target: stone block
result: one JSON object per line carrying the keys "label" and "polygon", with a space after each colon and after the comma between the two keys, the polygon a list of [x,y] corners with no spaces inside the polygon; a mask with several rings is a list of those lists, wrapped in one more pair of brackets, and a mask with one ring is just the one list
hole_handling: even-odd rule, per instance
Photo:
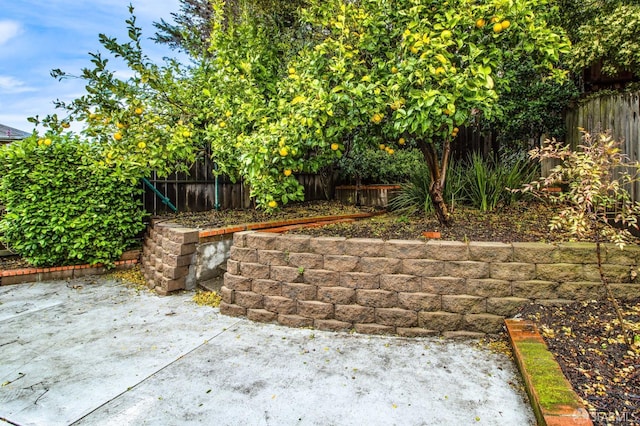
{"label": "stone block", "polygon": [[264,305],[263,304],[263,300],[264,296],[250,291],[235,291],[234,299],[234,303],[240,306],[251,309],[262,309]]}
{"label": "stone block", "polygon": [[352,272],[357,270],[358,268],[360,258],[356,256],[340,255],[324,255],[324,269],[329,270],[343,272]]}
{"label": "stone block", "polygon": [[469,260],[474,261],[493,263],[494,262],[508,262],[512,260],[513,256],[513,249],[512,245],[499,242],[470,242],[468,246],[469,250]]}
{"label": "stone block", "polygon": [[266,279],[270,278],[271,274],[270,270],[270,266],[257,263],[253,263],[241,262],[240,267],[240,274],[247,278],[262,279]]}
{"label": "stone block", "polygon": [[283,282],[281,288],[281,296],[289,298],[295,300],[312,300],[316,298],[316,286],[302,283],[289,283]]}
{"label": "stone block", "polygon": [[593,264],[597,263],[596,245],[594,243],[582,242],[569,242],[557,245],[557,249],[552,253],[552,258],[555,263],[576,264],[587,264],[591,263]]}
{"label": "stone block", "polygon": [[312,238],[310,241],[310,248],[312,253],[320,254],[325,255],[343,255],[345,252],[345,246],[346,238],[342,237],[320,237],[316,238]]}
{"label": "stone block", "polygon": [[375,312],[374,308],[352,304],[350,305],[336,305],[334,315],[336,320],[352,323],[371,323],[375,321]]}
{"label": "stone block", "polygon": [[425,329],[434,330],[440,332],[458,330],[462,323],[462,315],[454,313],[438,311],[439,312],[418,312],[418,326]]}
{"label": "stone block", "polygon": [[289,261],[289,266],[296,267],[301,267],[305,269],[324,269],[324,256],[319,254],[307,253],[293,253],[293,252],[289,254],[288,263]]}
{"label": "stone block", "polygon": [[498,262],[491,264],[490,277],[497,280],[518,281],[523,281],[535,279],[536,273],[536,268],[535,264],[515,262],[502,263]]}
{"label": "stone block", "polygon": [[536,264],[536,278],[537,280],[561,282],[578,281],[582,280],[583,276],[583,264],[571,264],[560,263],[556,264]]}
{"label": "stone block", "polygon": [[298,301],[297,314],[304,317],[318,319],[332,319],[334,311],[334,305],[330,303],[326,303],[318,301]]}
{"label": "stone block", "polygon": [[359,271],[367,273],[376,274],[392,274],[399,273],[402,267],[402,263],[400,259],[394,259],[382,257],[362,257],[360,260]]}
{"label": "stone block", "polygon": [[470,314],[464,315],[463,324],[463,328],[467,331],[494,334],[500,333],[504,328],[504,317],[502,316],[485,313],[483,314]]}
{"label": "stone block", "polygon": [[401,259],[424,259],[427,255],[426,243],[416,240],[414,241],[410,240],[388,240],[385,245],[385,252],[384,256],[388,258]]}
{"label": "stone block", "polygon": [[271,266],[270,269],[270,279],[277,281],[290,282],[303,282],[303,269],[285,266]]}
{"label": "stone block", "polygon": [[167,239],[175,243],[182,244],[194,244],[199,242],[199,232],[197,229],[179,228],[171,228],[169,232],[166,235]]}
{"label": "stone block", "polygon": [[184,290],[186,285],[186,277],[183,277],[175,279],[171,279],[163,277],[158,281],[156,283],[157,287],[159,285],[162,289],[168,292],[171,292],[179,290]]}
{"label": "stone block", "polygon": [[553,263],[553,254],[557,247],[552,244],[529,242],[518,242],[512,243],[513,249],[513,261],[516,262],[537,264],[535,263]]}
{"label": "stone block", "polygon": [[381,239],[357,238],[350,238],[345,241],[345,253],[353,256],[366,257],[383,257],[385,250],[385,242]]}
{"label": "stone block", "polygon": [[422,287],[422,282],[421,278],[413,275],[395,274],[388,275],[380,275],[380,289],[399,292],[420,292]]}
{"label": "stone block", "polygon": [[473,296],[490,297],[507,297],[511,295],[511,283],[505,280],[491,279],[468,279],[466,283],[466,293]]}
{"label": "stone block", "polygon": [[267,323],[276,322],[278,314],[262,309],[247,309],[246,315],[249,320],[257,322]]}
{"label": "stone block", "polygon": [[167,266],[163,268],[162,273],[164,277],[171,279],[175,279],[183,277],[187,275],[189,270],[189,266],[177,267],[171,267]]}
{"label": "stone block", "polygon": [[422,292],[434,294],[466,294],[466,282],[464,278],[446,277],[422,277]]}
{"label": "stone block", "polygon": [[225,302],[221,302],[219,308],[221,314],[230,316],[234,317],[245,316],[246,314],[246,308],[244,307],[233,304],[229,304]]}
{"label": "stone block", "polygon": [[297,309],[297,305],[296,301],[280,296],[264,296],[263,301],[263,305],[266,310],[280,314],[295,314]]}
{"label": "stone block", "polygon": [[415,311],[398,308],[376,308],[375,313],[376,323],[389,326],[398,327],[412,327],[417,326],[418,318],[418,313]]}
{"label": "stone block", "polygon": [[635,283],[633,284],[610,284],[611,290],[615,297],[621,300],[630,300],[637,299],[640,295],[640,284]]}
{"label": "stone block", "polygon": [[430,240],[426,243],[426,258],[435,260],[452,261],[467,261],[469,258],[469,254],[468,245],[462,242],[454,241]]}
{"label": "stone block", "polygon": [[338,286],[340,281],[340,273],[335,271],[321,270],[316,270],[312,269],[310,270],[305,270],[303,276],[303,282],[309,284],[326,287],[334,286]]}
{"label": "stone block", "polygon": [[229,259],[226,263],[226,271],[234,275],[239,275],[240,273],[240,262],[238,261]]}
{"label": "stone block", "polygon": [[442,295],[442,311],[465,314],[472,313],[486,313],[486,299],[482,297],[463,295]]}
{"label": "stone block", "polygon": [[177,243],[169,240],[165,240],[167,241],[163,241],[162,247],[164,251],[175,255],[186,255],[194,253],[196,250],[196,243],[184,244]]}
{"label": "stone block", "polygon": [[[628,283],[633,281],[632,272],[635,272],[633,267],[626,265],[603,264],[602,269],[607,282],[612,283]],[[600,281],[600,273],[597,265],[593,264],[584,265],[583,276],[586,281]]]}
{"label": "stone block", "polygon": [[428,259],[406,259],[402,261],[402,273],[412,275],[427,277],[438,277],[444,275],[444,262]]}
{"label": "stone block", "polygon": [[293,234],[289,235],[285,234],[283,235],[279,235],[275,242],[275,249],[282,252],[286,252],[307,253],[311,251],[311,237],[307,235],[297,235]]}
{"label": "stone block", "polygon": [[284,266],[288,265],[288,259],[286,259],[284,252],[277,250],[257,250],[257,262],[264,265],[275,266]]}
{"label": "stone block", "polygon": [[512,283],[512,296],[515,297],[533,299],[557,299],[555,291],[558,285],[558,283],[550,281],[530,280],[528,281],[517,281]]}
{"label": "stone block", "polygon": [[190,266],[193,260],[193,255],[183,255],[179,256],[167,253],[162,255],[162,263],[167,266],[171,267],[175,267]]}
{"label": "stone block", "polygon": [[398,295],[398,302],[400,307],[415,311],[440,311],[442,308],[442,296],[437,294],[421,293],[406,293],[400,292]]}
{"label": "stone block", "polygon": [[339,321],[334,319],[315,319],[313,325],[315,329],[322,330],[339,332],[342,331],[347,331],[351,329],[353,325],[352,323],[343,321]]}
{"label": "stone block", "polygon": [[604,286],[599,282],[566,282],[558,285],[555,292],[555,298],[566,299],[570,299],[578,301],[583,301],[606,298],[606,294]]}
{"label": "stone block", "polygon": [[487,299],[487,313],[497,315],[504,317],[512,317],[524,306],[530,303],[530,300],[525,298],[509,297],[491,297]]}
{"label": "stone block", "polygon": [[395,327],[391,326],[387,326],[379,324],[369,323],[364,324],[354,324],[353,329],[358,333],[374,335],[390,335],[395,334]]}
{"label": "stone block", "polygon": [[490,274],[490,264],[485,262],[463,261],[451,261],[445,263],[444,274],[448,276],[464,278],[478,279],[485,278],[489,278]]}
{"label": "stone block", "polygon": [[280,314],[278,317],[278,323],[285,326],[296,328],[312,327],[314,322],[313,318],[306,318],[298,315],[294,315]]}
{"label": "stone block", "polygon": [[278,235],[272,233],[256,232],[255,233],[247,234],[245,238],[247,247],[260,250],[273,250],[277,248],[275,242]]}
{"label": "stone block", "polygon": [[254,279],[252,283],[252,290],[253,292],[267,296],[281,296],[281,288],[282,286],[281,282],[265,279]]}
{"label": "stone block", "polygon": [[347,305],[353,303],[355,299],[355,290],[353,289],[341,287],[317,287],[317,299],[322,302],[328,303],[339,304]]}
{"label": "stone block", "polygon": [[485,336],[486,333],[461,330],[456,331],[447,331],[442,333],[442,337],[447,339],[458,340],[476,340]]}
{"label": "stone block", "polygon": [[396,292],[394,292],[383,290],[378,290],[360,289],[356,291],[356,300],[357,304],[368,307],[381,308],[398,307],[398,297]]}
{"label": "stone block", "polygon": [[225,273],[223,278],[224,280],[224,286],[232,290],[243,291],[251,291],[252,287],[252,279],[244,277],[230,274],[229,272]]}
{"label": "stone block", "polygon": [[238,247],[234,245],[230,249],[230,259],[241,262],[258,263],[258,254],[256,249],[252,248],[244,248]]}
{"label": "stone block", "polygon": [[379,276],[377,275],[359,272],[346,272],[340,274],[340,278],[339,285],[342,287],[354,289],[379,289]]}
{"label": "stone block", "polygon": [[234,291],[224,286],[222,286],[219,293],[221,297],[223,302],[230,304],[234,304]]}
{"label": "stone block", "polygon": [[602,248],[603,262],[618,265],[638,265],[640,262],[640,247],[633,245],[625,245],[622,250],[614,244],[604,244]]}
{"label": "stone block", "polygon": [[233,246],[240,248],[246,248],[246,236],[255,232],[256,231],[242,231],[240,232],[235,232],[233,235]]}

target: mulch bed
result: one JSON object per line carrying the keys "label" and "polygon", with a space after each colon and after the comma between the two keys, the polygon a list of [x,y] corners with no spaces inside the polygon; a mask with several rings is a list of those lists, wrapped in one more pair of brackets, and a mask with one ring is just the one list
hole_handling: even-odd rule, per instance
{"label": "mulch bed", "polygon": [[631,347],[626,343],[612,304],[608,300],[573,303],[561,306],[545,306],[533,304],[524,307],[519,316],[534,321],[539,327],[550,350],[555,356],[564,373],[577,393],[582,399],[596,425],[640,425],[640,298],[632,301],[619,302],[624,314],[623,317],[632,335],[635,335],[635,342]]}

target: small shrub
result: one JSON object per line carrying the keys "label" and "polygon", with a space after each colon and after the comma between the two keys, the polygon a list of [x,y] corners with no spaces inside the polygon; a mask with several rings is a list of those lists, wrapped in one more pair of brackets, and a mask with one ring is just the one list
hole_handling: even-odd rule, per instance
{"label": "small shrub", "polygon": [[392,151],[376,148],[367,148],[357,145],[346,155],[341,158],[338,164],[340,179],[347,182],[366,183],[379,183],[386,184],[407,182],[418,170],[426,168],[423,156],[418,149],[399,149]]}
{"label": "small shrub", "polygon": [[100,160],[104,158],[96,144],[81,140],[72,135],[52,135],[42,139],[33,136],[0,148],[0,203],[5,205],[6,213],[0,222],[0,232],[5,243],[35,266],[46,266],[83,263],[112,265],[126,249],[132,246],[138,233],[144,229],[144,214],[139,197],[141,191],[140,186],[118,180],[116,168],[100,165]]}

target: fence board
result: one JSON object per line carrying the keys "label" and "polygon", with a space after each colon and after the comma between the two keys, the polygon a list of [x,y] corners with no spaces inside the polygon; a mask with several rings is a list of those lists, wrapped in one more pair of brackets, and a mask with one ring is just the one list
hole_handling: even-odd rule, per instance
{"label": "fence board", "polygon": [[[614,139],[623,141],[622,148],[631,161],[636,162],[640,160],[640,91],[616,94],[595,98],[579,104],[568,112],[566,116],[567,135],[566,142],[574,149],[579,145],[581,135],[578,128],[583,128],[589,132],[593,132],[610,130]],[[629,190],[634,201],[640,201],[640,183],[635,183]]]}

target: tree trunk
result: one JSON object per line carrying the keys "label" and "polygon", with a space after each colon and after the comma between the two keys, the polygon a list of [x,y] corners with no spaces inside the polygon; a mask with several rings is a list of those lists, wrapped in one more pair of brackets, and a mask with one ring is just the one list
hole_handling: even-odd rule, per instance
{"label": "tree trunk", "polygon": [[425,159],[429,170],[431,181],[429,190],[429,194],[431,198],[437,218],[440,224],[444,226],[449,226],[451,221],[446,203],[444,197],[444,190],[450,154],[450,140],[447,139],[443,144],[442,160],[439,159],[433,143],[426,141],[419,141],[418,145]]}

